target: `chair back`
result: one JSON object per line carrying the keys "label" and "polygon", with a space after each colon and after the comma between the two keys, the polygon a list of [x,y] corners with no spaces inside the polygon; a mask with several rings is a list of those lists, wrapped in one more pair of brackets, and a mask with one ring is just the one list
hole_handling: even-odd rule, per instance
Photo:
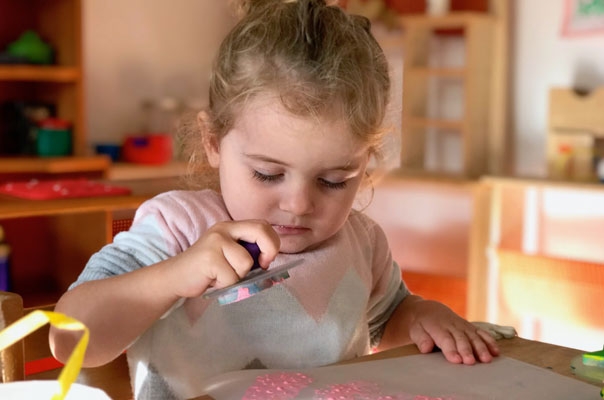
{"label": "chair back", "polygon": [[[32,380],[57,379],[63,365],[53,357],[49,345],[49,325],[45,325],[22,340],[0,352],[0,379],[1,383],[25,380]],[[110,363],[99,367],[91,368],[82,368],[76,382],[104,390],[114,400],[124,400],[133,398],[126,356],[122,354]],[[55,304],[24,309],[22,297],[15,293],[0,291],[0,331],[32,310],[52,311]]]}

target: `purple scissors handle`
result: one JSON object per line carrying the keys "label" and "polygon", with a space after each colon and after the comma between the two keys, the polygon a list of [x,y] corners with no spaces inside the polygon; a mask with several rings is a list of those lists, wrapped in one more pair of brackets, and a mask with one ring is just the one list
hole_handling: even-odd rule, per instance
{"label": "purple scissors handle", "polygon": [[241,240],[238,240],[238,243],[244,247],[252,257],[254,261],[254,263],[251,269],[252,270],[256,270],[254,269],[260,268],[259,260],[259,256],[261,252],[258,245],[256,243],[252,243]]}

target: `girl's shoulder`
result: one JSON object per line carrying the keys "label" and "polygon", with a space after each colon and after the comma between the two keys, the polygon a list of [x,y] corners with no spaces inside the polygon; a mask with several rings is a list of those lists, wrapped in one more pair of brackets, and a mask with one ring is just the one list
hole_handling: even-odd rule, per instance
{"label": "girl's shoulder", "polygon": [[217,206],[225,208],[222,196],[216,192],[210,189],[205,189],[203,190],[173,190],[159,194],[145,202],[151,204],[157,203],[165,206],[176,205],[186,205],[211,206]]}
{"label": "girl's shoulder", "polygon": [[369,232],[375,232],[375,230],[382,230],[378,223],[368,216],[362,212],[353,209],[350,213],[349,217],[346,224],[348,224],[350,228],[355,229],[360,229]]}
{"label": "girl's shoulder", "polygon": [[194,221],[201,219],[218,221],[230,219],[221,195],[212,190],[206,189],[197,191],[191,190],[175,190],[162,193],[144,202],[139,208],[136,213],[139,218],[150,214],[161,215],[163,219],[170,220],[176,219],[180,220],[187,219]]}

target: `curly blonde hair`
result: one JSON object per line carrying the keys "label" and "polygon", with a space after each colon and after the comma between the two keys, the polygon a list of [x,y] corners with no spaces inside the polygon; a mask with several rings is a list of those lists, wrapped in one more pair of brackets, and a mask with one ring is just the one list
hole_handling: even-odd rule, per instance
{"label": "curly blonde hair", "polygon": [[328,6],[324,0],[246,0],[238,2],[243,16],[222,42],[213,66],[209,89],[209,104],[206,124],[184,141],[189,150],[190,176],[194,179],[207,179],[208,173],[202,142],[208,134],[215,135],[220,140],[233,127],[238,112],[251,100],[260,94],[271,93],[277,95],[286,109],[295,115],[323,117],[336,115],[347,120],[351,132],[369,145],[373,153],[379,158],[379,147],[385,132],[380,128],[387,109],[390,86],[387,61],[382,50],[370,32],[370,21],[364,17],[347,14],[338,6]]}

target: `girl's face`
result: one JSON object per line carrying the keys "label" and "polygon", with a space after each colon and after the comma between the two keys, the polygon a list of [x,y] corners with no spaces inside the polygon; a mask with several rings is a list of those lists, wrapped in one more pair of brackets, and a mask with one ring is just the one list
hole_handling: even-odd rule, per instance
{"label": "girl's face", "polygon": [[248,105],[239,116],[233,128],[219,142],[213,141],[206,145],[206,152],[211,166],[219,169],[221,192],[228,210],[233,220],[260,219],[268,221],[279,235],[281,242],[281,253],[296,253],[316,246],[336,233],[346,221],[365,172],[369,157],[369,148],[352,134],[344,120],[320,120],[295,116],[285,110],[278,99],[267,97],[259,97]]}

